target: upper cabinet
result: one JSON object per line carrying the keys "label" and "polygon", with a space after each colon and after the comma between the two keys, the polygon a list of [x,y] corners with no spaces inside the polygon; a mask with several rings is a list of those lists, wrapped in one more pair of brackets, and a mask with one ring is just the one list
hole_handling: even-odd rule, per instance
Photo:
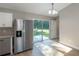
{"label": "upper cabinet", "polygon": [[0,12],[0,27],[12,27],[12,14],[10,13],[6,13]]}

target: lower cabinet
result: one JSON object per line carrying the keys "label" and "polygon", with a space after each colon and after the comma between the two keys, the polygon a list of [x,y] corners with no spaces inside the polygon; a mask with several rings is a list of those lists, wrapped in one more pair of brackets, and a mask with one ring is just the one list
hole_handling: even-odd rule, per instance
{"label": "lower cabinet", "polygon": [[0,39],[0,56],[2,53],[2,43]]}
{"label": "lower cabinet", "polygon": [[8,38],[4,38],[6,39],[3,38],[1,39],[0,40],[0,55],[1,55],[5,54],[10,53],[10,39]]}

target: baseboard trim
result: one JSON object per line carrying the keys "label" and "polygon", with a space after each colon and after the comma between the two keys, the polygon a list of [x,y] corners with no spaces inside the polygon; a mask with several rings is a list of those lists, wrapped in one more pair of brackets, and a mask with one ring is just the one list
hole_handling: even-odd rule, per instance
{"label": "baseboard trim", "polygon": [[77,46],[73,45],[60,42],[58,42],[64,45],[74,49],[79,50],[79,48]]}
{"label": "baseboard trim", "polygon": [[57,37],[55,38],[51,38],[51,40],[58,39],[60,38]]}
{"label": "baseboard trim", "polygon": [[11,54],[9,53],[4,54],[0,55],[1,56],[6,56]]}
{"label": "baseboard trim", "polygon": [[19,52],[14,53],[14,55],[27,51],[34,49],[32,48]]}

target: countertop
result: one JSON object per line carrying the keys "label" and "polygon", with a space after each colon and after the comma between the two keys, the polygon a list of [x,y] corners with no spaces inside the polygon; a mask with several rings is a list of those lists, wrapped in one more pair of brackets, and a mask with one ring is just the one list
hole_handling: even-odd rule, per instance
{"label": "countertop", "polygon": [[0,38],[11,38],[13,36],[0,36]]}

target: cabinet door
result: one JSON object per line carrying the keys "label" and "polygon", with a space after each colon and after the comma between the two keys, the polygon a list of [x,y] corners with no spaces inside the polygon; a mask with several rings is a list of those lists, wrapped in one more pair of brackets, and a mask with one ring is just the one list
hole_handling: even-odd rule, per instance
{"label": "cabinet door", "polygon": [[7,38],[2,40],[5,40],[2,42],[3,46],[3,54],[11,53],[10,52],[10,40],[11,39]]}
{"label": "cabinet door", "polygon": [[0,13],[0,27],[3,27],[3,25],[6,25],[4,24],[5,20],[4,21],[5,17],[4,14]]}
{"label": "cabinet door", "polygon": [[12,14],[5,14],[4,18],[5,16],[4,21],[4,25],[5,23],[4,27],[12,27]]}
{"label": "cabinet door", "polygon": [[2,55],[2,49],[3,51],[2,46],[2,40],[0,40],[0,55]]}
{"label": "cabinet door", "polygon": [[0,27],[12,27],[12,14],[8,13],[1,13],[0,11]]}
{"label": "cabinet door", "polygon": [[10,53],[10,39],[8,38],[6,39],[0,39],[0,55],[1,55],[5,54]]}

